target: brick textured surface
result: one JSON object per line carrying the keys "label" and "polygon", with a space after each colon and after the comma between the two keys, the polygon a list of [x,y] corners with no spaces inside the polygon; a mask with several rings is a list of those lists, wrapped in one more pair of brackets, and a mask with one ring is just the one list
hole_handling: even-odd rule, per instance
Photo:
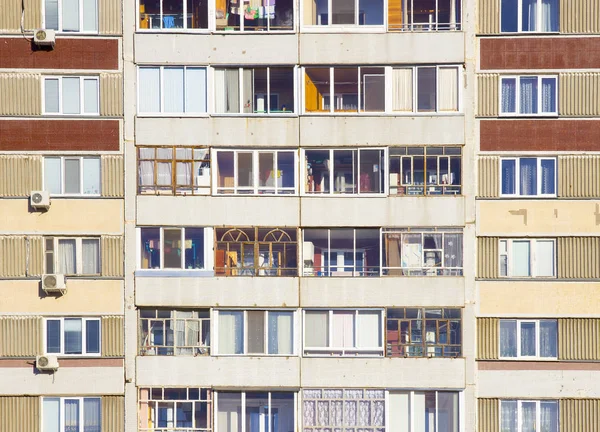
{"label": "brick textured surface", "polygon": [[118,151],[120,147],[119,130],[119,120],[0,120],[0,151]]}
{"label": "brick textured surface", "polygon": [[0,68],[64,69],[90,69],[113,70],[118,69],[118,60],[119,52],[117,39],[105,39],[57,38],[54,49],[40,49],[24,38],[6,38],[0,39]]}
{"label": "brick textured surface", "polygon": [[523,37],[509,38],[481,38],[480,43],[480,70],[537,69],[564,69],[575,68],[579,69],[600,68],[600,38],[576,37],[572,38],[558,37],[541,37],[535,38]]}
{"label": "brick textured surface", "polygon": [[594,120],[560,120],[550,119],[548,120],[484,120],[480,122],[480,151],[486,151],[600,151],[600,121]]}

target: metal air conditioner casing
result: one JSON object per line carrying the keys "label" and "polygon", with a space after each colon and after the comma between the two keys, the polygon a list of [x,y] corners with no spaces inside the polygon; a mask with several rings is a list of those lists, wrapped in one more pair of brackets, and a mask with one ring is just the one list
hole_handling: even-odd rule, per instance
{"label": "metal air conditioner casing", "polygon": [[55,43],[55,31],[48,29],[37,29],[34,33],[34,43],[39,46],[47,46],[54,47]]}
{"label": "metal air conditioner casing", "polygon": [[42,277],[42,289],[47,293],[54,293],[65,294],[66,290],[65,276],[62,274],[43,274]]}
{"label": "metal air conditioner casing", "polygon": [[50,197],[49,192],[45,191],[32,191],[30,197],[30,204],[32,208],[37,209],[49,209],[50,205]]}
{"label": "metal air conditioner casing", "polygon": [[58,360],[56,355],[40,355],[36,357],[36,368],[41,371],[54,371],[58,370],[59,366]]}

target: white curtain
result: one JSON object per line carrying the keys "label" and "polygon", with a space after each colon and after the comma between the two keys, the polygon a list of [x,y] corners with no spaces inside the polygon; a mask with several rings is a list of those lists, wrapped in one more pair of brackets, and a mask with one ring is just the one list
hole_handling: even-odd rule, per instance
{"label": "white curtain", "polygon": [[58,273],[61,274],[71,275],[76,273],[76,257],[75,253],[76,243],[75,239],[59,239],[58,244]]}
{"label": "white curtain", "polygon": [[139,81],[138,85],[139,103],[138,111],[141,113],[160,113],[161,107],[160,68],[156,67],[139,67]]}
{"label": "white curtain", "polygon": [[176,184],[179,185],[192,186],[192,162],[176,162]]}
{"label": "white curtain", "polygon": [[61,183],[62,185],[61,166],[61,159],[53,157],[44,157],[44,189],[51,194],[61,194],[62,190]]}
{"label": "white curtain", "polygon": [[531,276],[530,265],[530,243],[527,239],[523,241],[512,241],[512,263],[508,263],[512,270],[510,276],[518,277],[522,276],[524,277]]}
{"label": "white curtain", "polygon": [[83,158],[83,194],[100,194],[101,190],[100,179],[101,181],[100,166],[100,158],[96,157],[89,158]]}
{"label": "white curtain", "polygon": [[162,162],[157,162],[157,185],[164,186],[170,186],[172,183],[172,163]]}
{"label": "white curtain", "polygon": [[93,32],[98,30],[98,23],[97,4],[96,0],[83,0],[83,30]]}
{"label": "white curtain", "polygon": [[80,13],[79,6],[79,0],[62,0],[62,27],[63,31],[72,31],[76,32],[80,30],[79,23],[79,17]]}
{"label": "white curtain", "polygon": [[517,401],[507,400],[503,400],[501,403],[501,427],[500,432],[517,432],[518,422],[517,405]]}
{"label": "white curtain", "polygon": [[139,164],[139,181],[141,186],[154,186],[154,162],[148,161],[140,161]]}
{"label": "white curtain", "polygon": [[537,0],[523,0],[522,9],[522,31],[536,31],[537,13]]}
{"label": "white curtain", "polygon": [[184,113],[184,71],[183,67],[165,67],[163,71],[163,80],[164,102],[164,111],[168,113]]}
{"label": "white curtain", "polygon": [[500,320],[500,357],[517,357],[517,340],[516,336],[517,330],[517,325],[516,321],[512,320]]}
{"label": "white curtain", "polygon": [[522,158],[519,160],[520,169],[519,173],[520,177],[520,195],[537,195],[537,158]]}
{"label": "white curtain", "polygon": [[438,81],[439,80],[438,86],[439,90],[439,109],[442,111],[458,111],[458,67],[444,67],[439,69]]}
{"label": "white curtain", "polygon": [[80,78],[76,77],[64,77],[62,80],[62,96],[63,114],[80,114]]}
{"label": "white curtain", "polygon": [[[240,113],[239,100],[239,69],[224,69],[222,72],[224,75],[223,79],[224,83],[222,92],[217,94],[215,99],[218,101],[220,97],[223,101],[217,103],[223,103],[223,110],[216,112],[235,113]],[[216,91],[219,92],[220,88],[216,86]]]}
{"label": "white curtain", "polygon": [[84,425],[83,432],[100,432],[101,428],[101,398],[84,398]]}
{"label": "white curtain", "polygon": [[332,341],[331,346],[335,348],[351,348],[355,346],[354,323],[355,314],[354,311],[334,311],[332,321]]}
{"label": "white curtain", "polygon": [[551,277],[555,275],[554,264],[555,259],[554,258],[555,254],[554,249],[554,242],[551,240],[538,240],[536,243],[536,276],[544,276]]}
{"label": "white curtain", "polygon": [[186,113],[206,113],[207,100],[206,85],[206,68],[187,68],[186,71],[185,83]]}
{"label": "white curtain", "polygon": [[559,432],[558,421],[558,401],[543,401],[540,402],[541,432]]}
{"label": "white curtain", "polygon": [[64,432],[80,432],[79,415],[79,405],[80,401],[72,399],[65,399],[64,404],[65,415],[64,418]]}
{"label": "white curtain", "polygon": [[268,350],[269,354],[293,354],[293,312],[269,312],[268,317],[268,333],[269,331]]}
{"label": "white curtain", "polygon": [[60,398],[43,398],[43,432],[60,432]]}
{"label": "white curtain", "polygon": [[98,239],[82,239],[82,270],[83,274],[100,274],[100,247]]}
{"label": "white curtain", "polygon": [[253,75],[254,71],[251,69],[243,69],[243,80],[242,84],[243,98],[243,105],[244,103],[243,112],[246,113],[252,113],[254,110],[254,96]]}
{"label": "white curtain", "polygon": [[357,332],[357,341],[356,346],[360,348],[376,348],[382,346],[381,339],[381,326],[380,313],[376,311],[361,311],[358,313]]}
{"label": "white curtain", "polygon": [[555,159],[544,159],[540,161],[541,169],[541,194],[555,194]]}
{"label": "white curtain", "polygon": [[540,323],[540,357],[557,357],[557,320],[541,320]]}
{"label": "white curtain", "polygon": [[521,322],[520,327],[520,338],[521,356],[536,356],[536,327],[535,322]]}
{"label": "white curtain", "polygon": [[537,113],[537,90],[537,77],[521,77],[520,80],[520,113],[524,114],[531,113]]}
{"label": "white curtain", "polygon": [[243,312],[232,312],[219,311],[219,354],[243,354]]}
{"label": "white curtain", "polygon": [[64,319],[64,350],[65,354],[82,354],[82,320],[78,318],[74,319]]}
{"label": "white curtain", "polygon": [[45,113],[59,113],[59,79],[55,78],[46,78],[44,81],[44,98],[45,102],[44,107]]}
{"label": "white curtain", "polygon": [[556,78],[542,78],[542,112],[547,113],[556,113],[556,97],[555,99],[556,91]]}
{"label": "white curtain", "polygon": [[98,89],[99,81],[96,79],[84,79],[84,102],[83,113],[88,114],[99,114],[99,104],[98,100],[99,94],[99,87]]}
{"label": "white curtain", "polygon": [[501,110],[502,113],[516,113],[516,78],[506,78],[502,79],[501,94],[502,107]]}
{"label": "white curtain", "polygon": [[319,347],[323,348],[328,346],[329,336],[328,315],[328,311],[307,311],[305,314],[305,346],[312,348]]}
{"label": "white curtain", "polygon": [[225,69],[215,69],[214,72],[215,99],[215,113],[226,113],[226,99],[227,97],[225,89]]}
{"label": "white curtain", "polygon": [[462,262],[463,254],[462,234],[458,233],[454,234],[444,234],[444,267],[455,267],[462,268],[463,264]]}
{"label": "white curtain", "polygon": [[559,4],[558,0],[542,0],[541,17],[541,32],[558,32],[559,26]]}
{"label": "white curtain", "polygon": [[521,402],[521,432],[536,432],[536,402]]}
{"label": "white curtain", "polygon": [[[186,321],[178,318],[175,322],[175,348],[176,346],[175,353],[177,355],[188,355],[192,353],[192,350],[184,347],[188,345],[186,339]],[[178,316],[180,315],[178,311]]]}
{"label": "white curtain", "polygon": [[393,111],[413,111],[413,70],[409,68],[394,68],[392,74],[393,86],[392,84],[393,96]]}

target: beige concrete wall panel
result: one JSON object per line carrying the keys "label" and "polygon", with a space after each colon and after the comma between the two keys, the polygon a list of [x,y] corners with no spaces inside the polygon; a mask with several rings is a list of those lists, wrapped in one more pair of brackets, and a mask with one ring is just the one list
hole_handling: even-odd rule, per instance
{"label": "beige concrete wall panel", "polygon": [[42,353],[42,318],[35,316],[8,316],[4,317],[0,317],[0,357],[33,357]]}
{"label": "beige concrete wall panel", "polygon": [[102,396],[102,431],[119,432],[124,432],[125,417],[124,408],[124,396]]}
{"label": "beige concrete wall panel", "polygon": [[499,432],[499,427],[500,423],[499,418],[499,399],[478,399],[478,432]]}
{"label": "beige concrete wall panel", "polygon": [[0,114],[8,116],[20,116],[41,115],[41,80],[40,75],[34,74],[0,74]]}
{"label": "beige concrete wall panel", "polygon": [[43,237],[39,236],[29,236],[27,240],[28,244],[27,276],[33,277],[37,276],[41,276],[44,272],[44,252]]}
{"label": "beige concrete wall panel", "polygon": [[496,318],[477,318],[477,358],[483,360],[491,360],[499,358],[498,350],[499,344],[499,320]]}
{"label": "beige concrete wall panel", "polygon": [[42,27],[42,3],[38,0],[24,0],[25,11],[24,18],[24,26],[25,30],[33,30],[38,29]]}
{"label": "beige concrete wall panel", "polygon": [[15,277],[25,277],[27,270],[27,239],[23,236],[2,236],[0,239],[0,277],[4,277],[8,278]]}
{"label": "beige concrete wall panel", "polygon": [[600,278],[600,267],[598,264],[600,261],[600,237],[559,237],[557,242],[558,270],[558,278],[563,279],[595,279]]}
{"label": "beige concrete wall panel", "polygon": [[123,277],[124,273],[124,242],[122,236],[102,236],[102,275],[109,277]]}
{"label": "beige concrete wall panel", "polygon": [[600,319],[565,318],[558,320],[558,333],[559,347],[558,356],[559,360],[600,360]]}
{"label": "beige concrete wall panel", "polygon": [[124,354],[124,320],[123,316],[104,316],[102,319],[102,355],[106,357],[122,357]]}
{"label": "beige concrete wall panel", "polygon": [[121,0],[99,0],[99,30],[100,34],[111,35],[118,35],[122,34],[122,25],[121,4]]}
{"label": "beige concrete wall panel", "polygon": [[40,156],[30,155],[25,156],[21,155],[2,155],[0,158],[0,197],[28,197],[33,190],[38,190],[42,189],[42,159]]}
{"label": "beige concrete wall panel", "polygon": [[499,157],[495,156],[479,156],[478,167],[478,196],[482,198],[493,198],[498,196],[499,188]]}
{"label": "beige concrete wall panel", "polygon": [[479,0],[478,4],[479,14],[478,33],[485,34],[499,34],[500,0]]}
{"label": "beige concrete wall panel", "polygon": [[560,432],[600,432],[600,399],[560,399]]}
{"label": "beige concrete wall panel", "polygon": [[102,196],[107,197],[113,197],[120,198],[124,196],[124,172],[123,155],[103,155],[101,159],[102,161]]}
{"label": "beige concrete wall panel", "polygon": [[102,73],[100,76],[100,116],[123,116],[123,78],[122,74],[106,73]]}
{"label": "beige concrete wall panel", "polygon": [[477,79],[478,91],[478,110],[477,115],[483,117],[498,117],[498,103],[499,105],[498,96],[499,91],[498,88],[498,74],[479,74]]}
{"label": "beige concrete wall panel", "polygon": [[39,432],[41,423],[40,418],[40,401],[39,397],[29,396],[9,396],[5,397],[0,397],[0,430],[3,432]]}
{"label": "beige concrete wall panel", "polygon": [[[558,196],[572,198],[593,198],[600,197],[600,156],[596,155],[566,155],[558,157]],[[600,100],[600,96],[596,99]]]}
{"label": "beige concrete wall panel", "polygon": [[587,72],[583,73],[561,73],[559,77],[559,114],[562,116],[596,116],[600,115],[600,85],[600,73],[596,72],[592,73]]}
{"label": "beige concrete wall panel", "polygon": [[600,33],[600,3],[596,0],[560,0],[560,33]]}
{"label": "beige concrete wall panel", "polygon": [[478,237],[477,244],[478,248],[477,275],[478,278],[497,278],[499,274],[498,267],[498,237]]}

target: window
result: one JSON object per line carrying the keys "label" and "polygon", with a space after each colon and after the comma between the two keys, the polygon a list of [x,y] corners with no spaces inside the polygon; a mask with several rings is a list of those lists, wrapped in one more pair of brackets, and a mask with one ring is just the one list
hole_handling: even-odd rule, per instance
{"label": "window", "polygon": [[558,89],[556,76],[511,76],[511,77],[501,77],[501,90],[500,111],[501,115],[526,116],[554,116],[558,115],[557,109]]}
{"label": "window", "polygon": [[140,337],[140,355],[210,355],[210,311],[206,309],[197,310],[140,309],[139,313]]}
{"label": "window", "polygon": [[390,391],[389,396],[389,402],[390,423],[396,425],[398,431],[409,432],[437,431],[444,432],[459,432],[460,410],[459,405],[460,393],[451,391]]}
{"label": "window", "polygon": [[529,359],[557,359],[557,337],[558,329],[557,320],[506,320],[500,320],[500,358]]}
{"label": "window", "polygon": [[385,155],[385,149],[368,149],[302,150],[305,170],[304,193],[309,194],[327,195],[338,194],[385,194],[385,176],[386,170]]}
{"label": "window", "polygon": [[462,160],[460,147],[391,147],[389,151],[389,181],[390,195],[460,195],[462,190]]}
{"label": "window", "polygon": [[220,432],[267,432],[296,432],[296,425],[295,414],[296,410],[295,392],[272,392],[256,390],[251,392],[217,392],[216,397],[217,408],[215,422],[215,429]]}
{"label": "window", "polygon": [[184,430],[188,432],[210,432],[212,428],[212,393],[210,389],[194,387],[187,388],[159,387],[141,387],[139,391],[139,423],[138,432],[151,432],[159,430],[163,432],[172,432]]}
{"label": "window", "polygon": [[409,113],[417,112],[430,113],[459,112],[459,106],[460,70],[458,66],[421,66],[417,67],[410,67],[392,68],[392,110],[396,113],[402,112]]}
{"label": "window", "polygon": [[45,237],[45,266],[47,274],[80,275],[100,275],[100,238],[71,238]]}
{"label": "window", "polygon": [[501,32],[559,32],[559,0],[501,0]]}
{"label": "window", "polygon": [[288,194],[296,194],[296,151],[292,150],[215,150],[217,167],[216,174],[216,194],[238,194],[242,195],[273,194],[277,195]]}
{"label": "window", "polygon": [[208,30],[208,0],[139,0],[139,29],[143,30],[147,29],[156,30]]}
{"label": "window", "polygon": [[185,147],[138,147],[138,194],[199,195],[210,195],[211,176],[210,174],[211,164],[209,148]]}
{"label": "window", "polygon": [[461,229],[393,229],[383,229],[382,235],[385,254],[383,261],[383,274],[390,276],[463,276],[463,235]]}
{"label": "window", "polygon": [[368,276],[380,276],[380,229],[370,229],[336,228],[332,229],[322,228],[311,229],[303,229],[303,276],[343,276],[347,277]]}
{"label": "window", "polygon": [[215,14],[217,31],[236,31],[249,32],[258,31],[262,32],[269,31],[290,31],[294,30],[294,2],[291,0],[260,0],[250,3],[246,2],[241,4],[239,0],[217,0]]}
{"label": "window", "polygon": [[551,197],[556,196],[556,158],[517,157],[513,158],[505,158],[501,160],[501,196],[540,196]]}
{"label": "window", "polygon": [[163,227],[144,227],[139,229],[141,242],[140,259],[140,269],[181,270],[212,270],[212,262],[209,262],[212,248],[212,229],[200,227]]}
{"label": "window", "polygon": [[265,68],[215,68],[214,72],[215,88],[215,113],[244,114],[291,114],[295,112],[294,89],[294,67],[267,67]]}
{"label": "window", "polygon": [[406,31],[426,31],[461,30],[461,0],[389,0],[388,13],[388,29],[391,31],[397,30]]}
{"label": "window", "polygon": [[218,355],[242,354],[249,355],[294,355],[294,311],[252,310],[245,311],[235,310],[219,310],[218,315]]}
{"label": "window", "polygon": [[215,271],[217,275],[228,276],[297,276],[297,229],[263,228],[215,228],[215,234],[217,239],[215,249]]}
{"label": "window", "polygon": [[49,354],[68,355],[85,355],[96,356],[100,355],[100,346],[101,342],[100,333],[100,318],[47,318],[45,321],[45,352]]}
{"label": "window", "polygon": [[302,390],[303,397],[302,402],[303,432],[318,432],[322,430],[337,430],[351,431],[357,426],[363,432],[380,432],[385,430],[385,391],[381,389],[368,389],[355,388],[351,389],[306,389]]}
{"label": "window", "polygon": [[499,256],[500,276],[507,277],[556,277],[555,239],[501,239],[499,242]]}
{"label": "window", "polygon": [[47,115],[99,115],[99,81],[98,77],[87,77],[66,76],[62,77],[44,77],[44,108],[43,113]]}
{"label": "window", "polygon": [[327,27],[328,26],[338,27],[371,26],[383,26],[384,22],[384,1],[380,0],[315,0],[304,0],[304,25]]}
{"label": "window", "polygon": [[138,114],[180,115],[184,114],[193,115],[203,114],[207,113],[206,76],[206,68],[200,67],[139,67],[138,86]]}
{"label": "window", "polygon": [[70,156],[66,157],[44,157],[44,189],[52,195],[100,195],[101,191],[101,162],[99,157],[81,157]]}
{"label": "window", "polygon": [[557,432],[560,430],[559,423],[559,403],[555,400],[500,400],[500,428],[502,432],[527,432],[531,431],[550,432]]}
{"label": "window", "polygon": [[44,28],[64,32],[73,32],[98,33],[98,7],[97,0],[44,0]]}
{"label": "window", "polygon": [[100,432],[102,423],[101,418],[101,398],[95,397],[42,397],[42,432]]}
{"label": "window", "polygon": [[383,356],[382,319],[382,310],[375,310],[362,309],[358,310],[304,310],[304,356]]}
{"label": "window", "polygon": [[461,355],[461,309],[453,308],[387,308],[387,357],[457,357]]}

